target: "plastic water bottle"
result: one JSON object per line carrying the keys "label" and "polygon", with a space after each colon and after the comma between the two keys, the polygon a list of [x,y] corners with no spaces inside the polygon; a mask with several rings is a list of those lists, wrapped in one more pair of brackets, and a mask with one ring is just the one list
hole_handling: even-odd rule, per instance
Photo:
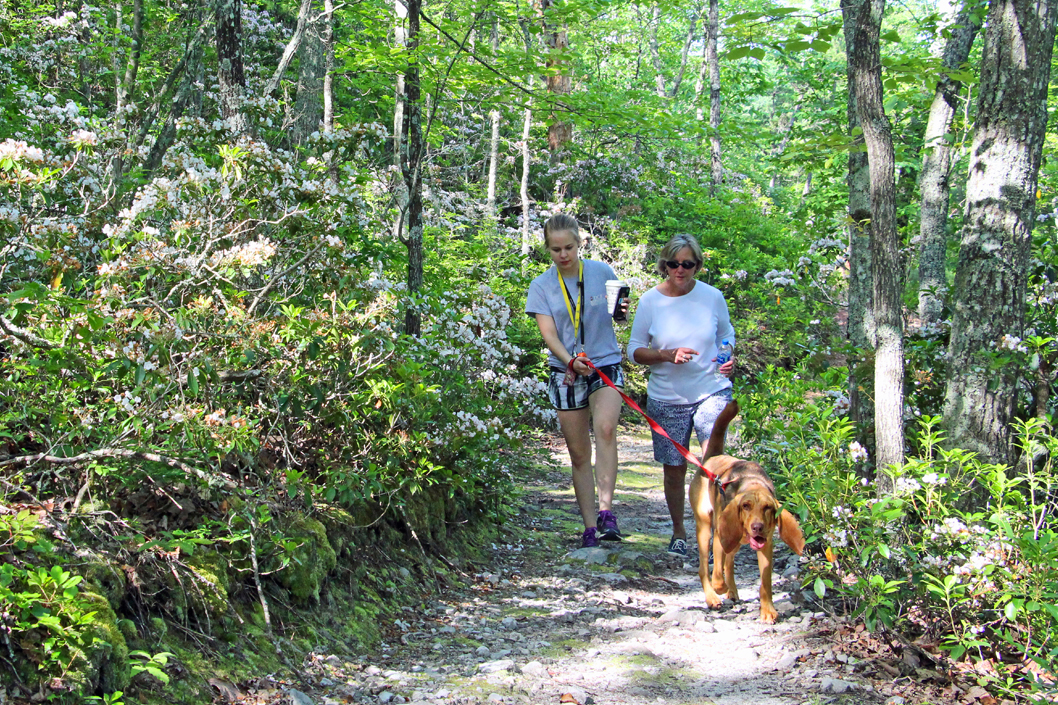
{"label": "plastic water bottle", "polygon": [[733,351],[733,347],[727,339],[723,339],[718,347],[718,351],[715,358],[717,371],[714,373],[717,381],[720,382],[727,380],[727,376],[720,373],[719,368],[732,358]]}

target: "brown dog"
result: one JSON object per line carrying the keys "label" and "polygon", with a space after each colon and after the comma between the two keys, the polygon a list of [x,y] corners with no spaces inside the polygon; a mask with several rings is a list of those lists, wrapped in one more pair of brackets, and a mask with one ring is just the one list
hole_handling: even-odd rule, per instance
{"label": "brown dog", "polygon": [[[739,411],[738,403],[730,402],[714,425],[703,459],[706,468],[715,473],[724,493],[699,470],[691,481],[689,495],[695,518],[700,561],[699,574],[709,608],[718,608],[722,602],[725,591],[733,602],[739,599],[734,577],[734,557],[741,544],[749,544],[757,553],[761,580],[760,591],[760,620],[766,623],[774,623],[777,615],[772,598],[773,541],[776,527],[782,540],[799,556],[806,545],[797,520],[789,511],[781,508],[776,498],[773,483],[759,464],[722,455],[727,427]],[[709,548],[711,541],[713,557],[712,577],[708,579]]]}

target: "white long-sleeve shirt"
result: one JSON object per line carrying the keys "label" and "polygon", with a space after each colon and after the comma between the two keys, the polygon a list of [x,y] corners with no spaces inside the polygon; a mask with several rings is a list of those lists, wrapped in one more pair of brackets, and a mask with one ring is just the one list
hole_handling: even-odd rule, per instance
{"label": "white long-sleeve shirt", "polygon": [[735,343],[734,331],[725,299],[719,289],[697,280],[692,290],[685,295],[674,297],[663,295],[656,287],[647,292],[638,302],[627,349],[629,360],[635,360],[635,351],[641,347],[662,350],[684,347],[692,349],[700,353],[689,361],[681,364],[664,362],[651,365],[647,391],[650,398],[670,404],[691,404],[732,385],[730,380],[716,375],[717,366],[714,360],[721,340],[727,340],[733,347]]}

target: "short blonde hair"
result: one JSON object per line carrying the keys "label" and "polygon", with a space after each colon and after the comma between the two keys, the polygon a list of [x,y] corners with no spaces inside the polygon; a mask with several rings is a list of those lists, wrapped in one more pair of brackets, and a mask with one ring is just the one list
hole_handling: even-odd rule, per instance
{"label": "short blonde hair", "polygon": [[574,239],[579,246],[582,242],[579,232],[579,224],[575,217],[565,214],[557,214],[550,217],[544,224],[543,238],[545,248],[549,247],[549,236],[554,233],[563,231],[567,231],[572,233]]}
{"label": "short blonde hair", "polygon": [[657,272],[663,276],[667,276],[668,272],[665,262],[674,260],[678,252],[685,248],[689,248],[692,252],[697,266],[695,273],[700,271],[704,260],[702,251],[698,242],[692,235],[686,234],[678,234],[668,241],[659,254],[657,262]]}

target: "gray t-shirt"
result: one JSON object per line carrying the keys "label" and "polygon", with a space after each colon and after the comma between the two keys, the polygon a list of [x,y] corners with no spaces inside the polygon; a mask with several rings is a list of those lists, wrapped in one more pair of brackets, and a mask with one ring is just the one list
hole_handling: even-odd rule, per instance
{"label": "gray t-shirt", "polygon": [[[584,290],[587,303],[581,314],[584,332],[584,351],[596,366],[619,364],[622,359],[622,353],[616,339],[611,314],[607,311],[606,280],[618,279],[609,264],[593,260],[582,259],[584,266]],[[581,352],[579,337],[575,333],[557,275],[557,269],[553,264],[547,271],[534,279],[529,288],[525,310],[528,315],[545,314],[554,319],[559,337],[566,349],[571,352]],[[564,280],[573,304],[579,301],[578,279],[574,276]],[[552,354],[548,355],[550,366],[564,369],[565,365]],[[578,349],[572,350],[576,341]]]}

